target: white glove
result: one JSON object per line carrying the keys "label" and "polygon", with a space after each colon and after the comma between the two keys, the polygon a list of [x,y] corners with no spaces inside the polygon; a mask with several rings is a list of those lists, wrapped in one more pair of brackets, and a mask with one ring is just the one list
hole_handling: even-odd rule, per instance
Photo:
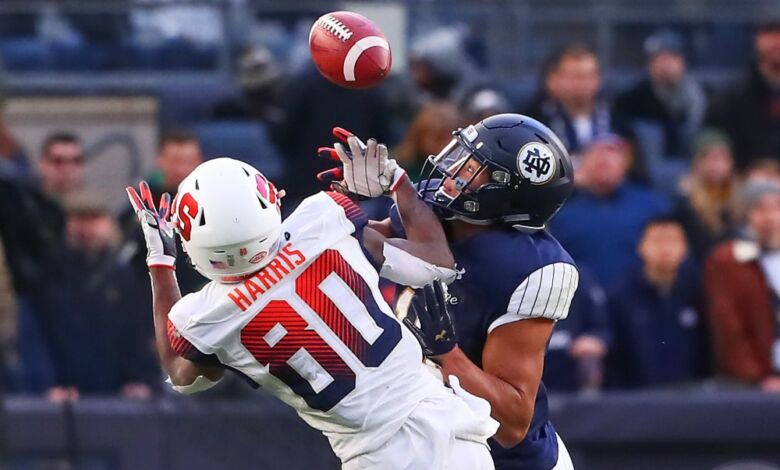
{"label": "white glove", "polygon": [[139,184],[140,194],[132,187],[127,187],[126,190],[131,203],[141,225],[143,231],[148,252],[146,260],[149,267],[165,267],[174,269],[177,252],[173,229],[166,220],[170,207],[170,195],[166,193],[162,195],[159,210],[155,207],[149,187],[144,180]]}
{"label": "white glove", "polygon": [[366,145],[360,139],[344,129],[334,127],[333,134],[348,145],[348,149],[341,143],[335,143],[333,148],[322,148],[318,151],[338,160],[344,165],[340,172],[338,168],[320,174],[320,180],[325,174],[339,177],[343,181],[333,184],[338,188],[350,193],[369,198],[373,198],[392,193],[400,184],[407,174],[397,163],[394,159],[389,158],[387,147],[373,139],[369,139]]}

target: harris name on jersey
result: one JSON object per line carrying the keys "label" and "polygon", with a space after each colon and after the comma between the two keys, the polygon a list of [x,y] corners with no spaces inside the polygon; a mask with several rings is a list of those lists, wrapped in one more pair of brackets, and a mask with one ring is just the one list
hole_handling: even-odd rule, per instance
{"label": "harris name on jersey", "polygon": [[238,286],[226,295],[243,311],[246,311],[259,296],[277,284],[297,267],[305,263],[306,258],[301,251],[292,248],[292,243],[286,243],[270,263],[263,269],[244,281],[242,286]]}

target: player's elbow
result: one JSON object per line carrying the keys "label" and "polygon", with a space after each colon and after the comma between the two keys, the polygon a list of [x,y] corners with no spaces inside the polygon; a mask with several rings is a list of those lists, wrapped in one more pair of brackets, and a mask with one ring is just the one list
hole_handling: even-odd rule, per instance
{"label": "player's elbow", "polygon": [[500,426],[493,438],[504,448],[508,449],[516,446],[524,440],[528,431],[530,423],[505,423]]}
{"label": "player's elbow", "polygon": [[195,377],[190,374],[185,374],[178,371],[173,371],[169,375],[169,381],[171,385],[178,387],[185,387],[190,385],[195,381]]}
{"label": "player's elbow", "polygon": [[420,257],[424,259],[429,263],[440,268],[453,269],[455,268],[455,260],[450,250],[446,245],[439,243],[430,243],[425,245],[424,251],[425,255]]}
{"label": "player's elbow", "polygon": [[442,249],[443,252],[441,256],[441,263],[437,265],[444,268],[455,269],[456,266],[453,254],[451,252],[449,249]]}

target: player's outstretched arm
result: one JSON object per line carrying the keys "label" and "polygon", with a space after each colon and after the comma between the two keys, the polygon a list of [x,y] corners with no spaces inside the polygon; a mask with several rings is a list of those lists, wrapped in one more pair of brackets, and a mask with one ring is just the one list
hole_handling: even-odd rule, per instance
{"label": "player's outstretched arm", "polygon": [[162,196],[158,210],[155,205],[147,183],[143,180],[139,186],[139,193],[132,187],[126,188],[128,196],[141,225],[147,246],[147,263],[151,276],[153,296],[153,311],[156,349],[163,369],[168,374],[173,385],[178,386],[188,386],[194,383],[200,375],[214,381],[218,380],[222,373],[222,369],[201,366],[178,355],[170,343],[167,330],[169,312],[173,306],[181,297],[175,274],[176,248],[173,231],[167,222],[170,205],[170,197],[167,193]]}
{"label": "player's outstretched arm", "polygon": [[364,244],[378,262],[385,262],[384,249],[385,243],[398,248],[415,257],[436,266],[451,269],[455,267],[454,258],[450,250],[441,224],[429,207],[421,200],[409,179],[405,179],[392,194],[397,206],[406,234],[406,238],[391,238],[386,235],[378,224],[372,222],[364,231]]}
{"label": "player's outstretched arm", "polygon": [[[448,247],[445,235],[440,223],[429,207],[421,200],[406,174],[388,154],[386,146],[371,138],[366,145],[349,131],[339,128],[334,128],[333,134],[342,142],[330,147],[321,147],[317,153],[338,162],[342,165],[319,174],[320,181],[330,181],[333,189],[354,198],[369,198],[389,195],[395,200],[406,234],[406,239],[392,238],[374,223],[363,231],[364,246],[378,263],[385,265],[384,271],[389,274],[388,278],[399,283],[419,287],[437,279],[448,277],[454,278],[454,259]],[[443,274],[438,271],[442,268],[449,270]],[[391,272],[394,266],[396,272]],[[385,259],[393,256],[392,260]]]}
{"label": "player's outstretched arm", "polygon": [[149,268],[152,282],[155,341],[162,368],[168,375],[172,384],[179,387],[186,387],[192,385],[200,375],[215,383],[222,377],[223,369],[216,367],[205,366],[197,364],[178,355],[171,345],[168,333],[168,315],[171,309],[181,297],[177,281],[172,267],[158,266],[153,266]]}
{"label": "player's outstretched arm", "polygon": [[469,392],[490,402],[491,406],[491,416],[499,422],[500,426],[494,438],[503,446],[507,448],[517,445],[524,439],[532,419],[537,391],[541,381],[546,345],[553,328],[554,321],[542,318],[534,318],[507,324],[499,327],[489,334],[483,352],[481,369],[477,366],[458,348],[447,354],[436,358],[440,365],[444,376],[454,375],[458,377],[463,388]]}
{"label": "player's outstretched arm", "polygon": [[411,305],[411,311],[420,324],[415,324],[408,315],[404,321],[420,342],[425,354],[440,365],[446,381],[452,375],[456,376],[465,390],[488,401],[491,406],[491,416],[501,424],[494,438],[504,447],[513,447],[523,440],[532,419],[536,395],[541,379],[546,345],[554,324],[552,320],[536,318],[509,323],[498,327],[489,334],[483,353],[483,370],[474,364],[457,345],[457,336],[447,305],[444,290],[439,283],[417,290]]}

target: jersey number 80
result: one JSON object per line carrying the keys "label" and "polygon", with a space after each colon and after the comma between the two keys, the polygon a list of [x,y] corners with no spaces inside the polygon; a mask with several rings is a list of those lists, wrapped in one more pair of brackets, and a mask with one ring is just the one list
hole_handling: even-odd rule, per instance
{"label": "jersey number 80", "polygon": [[[271,300],[241,331],[241,341],[251,354],[276,377],[286,384],[312,408],[324,411],[330,410],[355,388],[356,375],[346,362],[286,300]],[[354,355],[366,367],[379,367],[401,339],[401,330],[398,322],[380,310],[369,287],[363,279],[336,250],[326,250],[295,280],[296,293]]]}

